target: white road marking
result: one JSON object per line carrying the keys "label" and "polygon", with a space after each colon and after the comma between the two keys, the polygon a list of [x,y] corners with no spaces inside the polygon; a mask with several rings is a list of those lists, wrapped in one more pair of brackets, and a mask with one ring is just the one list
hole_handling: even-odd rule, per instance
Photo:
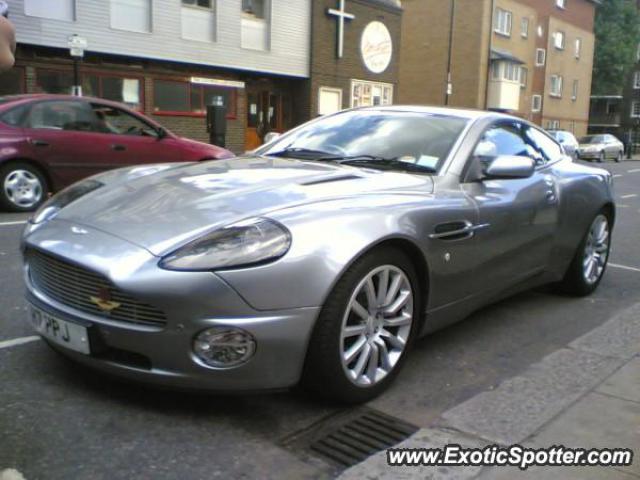
{"label": "white road marking", "polygon": [[26,220],[22,221],[4,222],[0,223],[0,226],[5,226],[20,225],[25,224],[28,222]]}
{"label": "white road marking", "polygon": [[628,173],[631,173],[640,172],[640,169],[631,169],[633,170],[629,170]]}
{"label": "white road marking", "polygon": [[613,175],[613,178],[618,178],[624,176],[621,174],[617,174]]}
{"label": "white road marking", "polygon": [[613,263],[608,263],[608,266],[615,268],[631,271],[638,272],[640,273],[640,268],[632,267],[627,266]]}
{"label": "white road marking", "polygon": [[637,197],[639,195],[635,194],[628,194],[626,195],[622,195],[620,198],[624,199]]}
{"label": "white road marking", "polygon": [[29,343],[40,340],[40,336],[28,336],[26,337],[22,337],[10,340],[0,341],[0,349],[7,348]]}

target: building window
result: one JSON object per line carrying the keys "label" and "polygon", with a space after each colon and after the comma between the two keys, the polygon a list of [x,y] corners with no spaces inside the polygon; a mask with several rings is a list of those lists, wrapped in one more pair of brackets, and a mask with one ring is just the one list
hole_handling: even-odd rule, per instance
{"label": "building window", "polygon": [[111,22],[111,28],[142,33],[150,33],[152,29],[152,8],[151,0],[111,0],[110,14]]}
{"label": "building window", "polygon": [[631,107],[631,117],[634,118],[640,118],[640,101],[633,101]]}
{"label": "building window", "polygon": [[524,38],[528,38],[529,24],[529,18],[524,16],[521,20],[521,37]]}
{"label": "building window", "polygon": [[270,0],[242,0],[241,9],[242,7],[241,30],[241,44],[242,48],[257,50],[268,50],[270,46]]}
{"label": "building window", "polygon": [[520,67],[520,84],[521,88],[525,88],[527,87],[528,77],[528,69],[525,67]]}
{"label": "building window", "polygon": [[393,85],[381,83],[353,80],[351,88],[351,107],[390,105],[393,103]]}
{"label": "building window", "polygon": [[496,8],[494,18],[494,31],[499,34],[507,36],[511,36],[512,26],[512,13],[508,11],[504,10],[500,8]]}
{"label": "building window", "polygon": [[210,105],[224,105],[227,110],[227,118],[236,119],[236,88],[207,85],[200,85],[182,81],[163,80],[157,79],[154,82],[154,113],[167,115],[204,116],[206,112],[206,107]]}
{"label": "building window", "polygon": [[566,0],[556,0],[556,5],[557,7],[562,9],[566,9]]}
{"label": "building window", "polygon": [[540,95],[533,95],[532,98],[532,112],[540,112],[542,107],[542,96]]}
{"label": "building window", "polygon": [[73,84],[73,76],[71,72],[58,70],[53,70],[37,69],[36,74],[36,93],[63,94],[70,94]]}
{"label": "building window", "polygon": [[82,76],[83,95],[93,96],[125,104],[133,109],[143,111],[142,94],[142,80],[138,78],[130,78],[90,73]]}
{"label": "building window", "polygon": [[549,120],[547,123],[547,129],[550,130],[559,130],[560,128],[560,121],[558,120]]}
{"label": "building window", "polygon": [[25,73],[24,68],[19,67],[15,67],[0,74],[0,96],[7,95],[11,95],[25,93]]}
{"label": "building window", "polygon": [[207,42],[211,42],[215,41],[216,28],[215,27],[216,20],[213,0],[182,0],[181,19],[181,30],[183,39]]}
{"label": "building window", "polygon": [[538,25],[537,30],[537,36],[541,38],[544,34],[544,27],[543,29],[542,25]]}
{"label": "building window", "polygon": [[319,115],[325,115],[335,113],[342,110],[342,97],[343,93],[341,89],[326,87],[319,87],[318,111]]}
{"label": "building window", "polygon": [[579,79],[578,81],[577,79],[573,81],[572,90],[572,101],[576,101],[578,97],[579,87]]}
{"label": "building window", "polygon": [[634,71],[633,84],[633,88],[636,89],[640,89],[640,71],[636,71],[635,73]]}
{"label": "building window", "polygon": [[556,31],[558,32],[555,32],[553,37],[554,41],[554,47],[559,50],[564,50],[565,46],[565,33],[561,31]]}
{"label": "building window", "polygon": [[546,61],[546,50],[544,49],[539,48],[537,49],[536,50],[536,56],[535,65],[538,66],[544,66]]}
{"label": "building window", "polygon": [[581,38],[577,38],[575,41],[575,58],[578,59],[580,58],[581,54],[582,46],[582,42]]}
{"label": "building window", "polygon": [[561,97],[563,88],[563,77],[559,75],[551,75],[550,80],[550,95],[554,97]]}
{"label": "building window", "polygon": [[68,21],[75,21],[75,0],[24,0],[24,9],[25,15],[50,19]]}

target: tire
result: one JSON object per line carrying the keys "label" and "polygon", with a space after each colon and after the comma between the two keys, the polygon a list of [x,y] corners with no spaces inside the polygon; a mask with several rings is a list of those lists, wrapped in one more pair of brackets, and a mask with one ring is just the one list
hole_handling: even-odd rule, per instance
{"label": "tire", "polygon": [[3,165],[0,169],[0,208],[14,212],[28,212],[37,209],[47,198],[49,190],[48,184],[45,177],[39,169],[28,163],[22,162],[13,162]]}
{"label": "tire", "polygon": [[615,159],[616,163],[619,163],[623,161],[623,153],[621,150],[617,155]]}
{"label": "tire", "polygon": [[[419,290],[419,282],[415,269],[407,257],[398,248],[382,247],[366,254],[355,262],[341,277],[328,297],[317,320],[309,345],[301,383],[303,387],[327,398],[349,404],[366,402],[381,394],[392,382],[400,370],[412,345],[419,328],[422,299]],[[396,312],[384,314],[406,323],[406,315],[411,317],[410,323],[399,326],[390,326],[379,316],[373,317],[369,311],[366,292],[367,278],[373,278],[372,282],[376,294],[380,293],[379,286],[383,284],[384,268],[388,271],[388,285],[391,290],[396,278],[400,278],[398,295],[384,305],[393,305],[409,290],[411,297]],[[347,326],[363,332],[342,337]],[[358,315],[352,307],[354,300],[364,307]],[[342,360],[348,351],[357,352],[350,361]],[[404,338],[404,346],[398,351],[398,338]],[[359,376],[355,373],[360,363],[364,372]],[[383,351],[388,352],[386,366]],[[395,332],[394,340],[390,338],[389,332]],[[364,321],[364,315],[368,315],[368,319]]]}
{"label": "tire", "polygon": [[[559,291],[576,296],[587,296],[596,290],[604,275],[607,265],[609,256],[611,241],[611,218],[602,210],[593,220],[578,247],[574,257],[563,279],[557,286]],[[602,249],[600,255],[604,255],[602,262],[597,265],[597,270],[595,278],[589,278],[587,271],[587,256],[598,253],[598,249]],[[606,237],[604,243],[600,242],[603,240],[596,235],[597,224],[602,221],[606,221]]]}
{"label": "tire", "polygon": [[604,151],[601,151],[598,157],[598,163],[602,163],[606,161],[606,156]]}

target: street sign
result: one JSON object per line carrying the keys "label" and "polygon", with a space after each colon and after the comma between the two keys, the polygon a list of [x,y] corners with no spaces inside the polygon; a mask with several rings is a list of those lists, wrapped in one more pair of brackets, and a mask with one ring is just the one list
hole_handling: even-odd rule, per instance
{"label": "street sign", "polygon": [[86,50],[88,43],[86,39],[74,34],[68,38],[68,46],[70,50],[70,55],[73,57],[84,57],[84,50]]}

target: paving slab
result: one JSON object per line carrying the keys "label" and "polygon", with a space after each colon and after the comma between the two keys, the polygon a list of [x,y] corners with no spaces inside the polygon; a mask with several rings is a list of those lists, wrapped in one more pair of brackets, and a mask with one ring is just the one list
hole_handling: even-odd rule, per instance
{"label": "paving slab", "polygon": [[622,368],[598,387],[595,391],[628,400],[640,402],[640,357],[637,357]]}
{"label": "paving slab", "polygon": [[569,349],[561,349],[549,355],[522,374],[505,381],[497,389],[480,394],[446,412],[443,417],[447,425],[459,430],[505,445],[521,442],[532,434],[572,403],[599,384],[621,366],[622,360],[593,353]]}

